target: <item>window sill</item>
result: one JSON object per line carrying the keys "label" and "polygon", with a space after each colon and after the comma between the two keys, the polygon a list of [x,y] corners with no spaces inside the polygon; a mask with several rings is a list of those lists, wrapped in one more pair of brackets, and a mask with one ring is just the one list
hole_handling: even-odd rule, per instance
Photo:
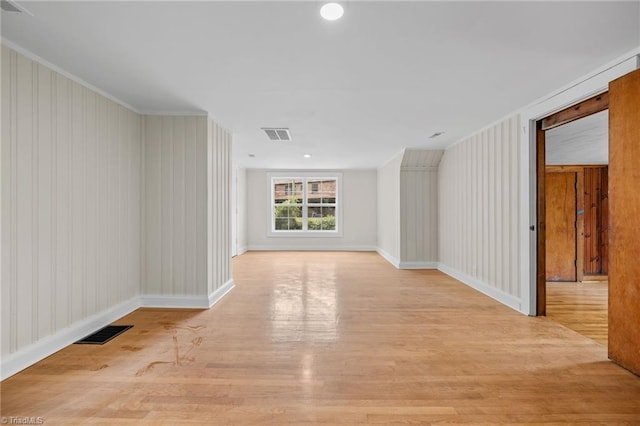
{"label": "window sill", "polygon": [[289,238],[338,238],[343,236],[341,232],[337,231],[333,232],[324,232],[302,231],[297,232],[283,231],[270,231],[266,237]]}

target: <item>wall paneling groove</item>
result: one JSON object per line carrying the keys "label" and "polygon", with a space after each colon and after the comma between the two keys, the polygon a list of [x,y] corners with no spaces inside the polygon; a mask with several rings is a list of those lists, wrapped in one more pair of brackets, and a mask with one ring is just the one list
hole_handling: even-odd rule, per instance
{"label": "wall paneling groove", "polygon": [[207,196],[203,199],[208,201],[208,206],[202,206],[210,212],[208,217],[209,235],[208,244],[207,293],[211,299],[217,291],[225,291],[233,285],[231,273],[231,228],[232,224],[231,217],[232,208],[231,203],[232,154],[231,135],[214,121],[208,120],[208,156],[204,157],[207,162],[207,171],[208,187]]}
{"label": "wall paneling groove", "polygon": [[520,116],[513,116],[447,149],[440,164],[439,175],[439,257],[441,269],[470,284],[516,309],[520,309],[519,261],[518,254],[520,236],[518,226],[519,172]]}
{"label": "wall paneling groove", "polygon": [[3,226],[2,277],[2,357],[9,357],[24,348],[138,295],[140,278],[140,208],[141,122],[137,114],[4,46],[2,50],[2,222]]}
{"label": "wall paneling groove", "polygon": [[145,153],[145,170],[146,248],[144,294],[153,295],[204,295],[206,286],[206,240],[207,236],[206,207],[202,200],[206,199],[206,169],[207,143],[207,118],[194,116],[144,116]]}

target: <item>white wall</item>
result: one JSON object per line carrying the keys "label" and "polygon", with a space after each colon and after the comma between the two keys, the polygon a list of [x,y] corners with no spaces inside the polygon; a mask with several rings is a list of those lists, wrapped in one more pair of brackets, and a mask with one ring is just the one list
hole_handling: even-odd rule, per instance
{"label": "white wall", "polygon": [[248,244],[247,233],[247,219],[248,215],[247,202],[247,169],[240,166],[237,170],[237,207],[238,211],[237,218],[237,253],[240,254],[244,253],[247,249]]}
{"label": "white wall", "polygon": [[207,155],[208,173],[207,201],[208,205],[208,251],[207,255],[208,263],[208,284],[207,288],[210,306],[234,286],[231,273],[231,230],[232,222],[231,218],[232,210],[231,199],[232,161],[231,134],[222,128],[214,121],[208,119]]}
{"label": "white wall", "polygon": [[271,249],[292,250],[375,250],[376,245],[377,201],[377,178],[375,170],[342,170],[343,230],[342,236],[338,237],[268,237],[268,231],[270,216],[268,173],[279,172],[274,170],[270,171],[247,169],[247,241],[249,250]]}
{"label": "white wall", "polygon": [[[96,314],[109,311],[116,317],[132,307],[121,307],[140,293],[141,212],[140,208],[142,151],[140,117],[135,113],[4,46],[2,52],[2,359],[2,376],[6,377],[20,362],[29,362],[33,353],[24,352],[38,342],[47,341],[56,333],[90,321]],[[38,354],[41,358],[58,349],[59,342],[52,343]]]}
{"label": "white wall", "polygon": [[377,171],[377,210],[378,214],[377,231],[377,251],[391,263],[398,267],[400,262],[400,171],[404,153],[401,152],[390,160]]}
{"label": "white wall", "polygon": [[88,334],[142,306],[209,308],[233,287],[230,264],[231,190],[231,135],[206,117],[145,117],[23,55],[2,46],[2,139],[0,150],[2,184],[1,201],[1,334],[1,379],[10,376]]}
{"label": "white wall", "polygon": [[143,120],[145,147],[145,208],[146,212],[145,269],[143,291],[144,295],[207,295],[207,144],[208,130],[207,117],[181,116],[145,116]]}
{"label": "white wall", "polygon": [[440,150],[428,150],[406,149],[403,156],[400,174],[400,262],[399,267],[403,269],[412,268],[436,268],[438,263],[438,167],[444,151]]}
{"label": "white wall", "polygon": [[439,171],[439,257],[441,270],[516,309],[521,310],[521,289],[519,283],[519,247],[520,235],[519,212],[519,185],[520,115],[515,115],[447,149],[441,161]]}
{"label": "white wall", "polygon": [[400,218],[400,268],[437,268],[438,255],[438,171],[435,167],[433,170],[402,170],[400,175],[401,195]]}

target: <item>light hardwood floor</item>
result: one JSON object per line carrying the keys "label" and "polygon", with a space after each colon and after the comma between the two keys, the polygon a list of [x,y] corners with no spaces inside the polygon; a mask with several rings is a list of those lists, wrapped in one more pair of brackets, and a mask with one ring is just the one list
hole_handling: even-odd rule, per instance
{"label": "light hardwood floor", "polygon": [[140,309],[118,322],[136,326],[104,346],[72,345],[2,383],[2,416],[43,416],[48,424],[276,424],[445,423],[452,424],[547,423],[640,424],[640,379],[608,361],[605,347],[546,318],[527,318],[437,271],[397,270],[375,253],[277,252],[249,252],[234,260],[236,288],[212,309],[203,311]]}
{"label": "light hardwood floor", "polygon": [[547,316],[552,319],[569,328],[606,346],[608,335],[608,296],[608,282],[586,282],[582,283],[562,282],[547,282]]}

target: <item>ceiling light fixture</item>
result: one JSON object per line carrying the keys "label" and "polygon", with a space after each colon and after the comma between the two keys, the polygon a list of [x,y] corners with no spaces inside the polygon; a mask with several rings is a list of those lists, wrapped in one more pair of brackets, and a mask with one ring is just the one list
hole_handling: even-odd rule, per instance
{"label": "ceiling light fixture", "polygon": [[430,137],[429,135],[429,139],[432,139],[442,135],[446,132],[443,131],[439,131],[441,132],[437,132],[433,133]]}
{"label": "ceiling light fixture", "polygon": [[321,7],[320,12],[321,16],[325,19],[330,21],[334,21],[341,18],[344,13],[344,9],[340,4],[336,3],[327,3]]}
{"label": "ceiling light fixture", "polygon": [[306,158],[310,158],[313,156],[310,154],[304,154],[303,157]]}

